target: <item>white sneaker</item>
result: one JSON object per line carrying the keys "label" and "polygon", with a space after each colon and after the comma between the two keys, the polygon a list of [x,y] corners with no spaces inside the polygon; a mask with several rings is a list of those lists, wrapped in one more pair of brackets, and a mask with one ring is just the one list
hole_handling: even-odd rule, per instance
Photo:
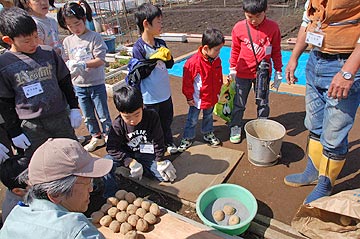
{"label": "white sneaker", "polygon": [[87,145],[84,146],[84,149],[89,152],[92,152],[93,151],[98,147],[105,145],[105,141],[103,137],[99,138],[92,137],[90,141]]}
{"label": "white sneaker", "polygon": [[230,142],[235,144],[240,143],[241,139],[241,127],[237,126],[233,126],[232,128],[231,126],[230,141]]}

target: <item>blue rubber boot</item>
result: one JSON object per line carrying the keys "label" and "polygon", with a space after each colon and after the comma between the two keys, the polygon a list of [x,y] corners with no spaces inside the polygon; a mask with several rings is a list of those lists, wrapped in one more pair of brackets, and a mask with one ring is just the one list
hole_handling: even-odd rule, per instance
{"label": "blue rubber boot", "polygon": [[319,175],[318,182],[317,184],[313,190],[307,197],[304,202],[304,204],[307,204],[315,200],[325,196],[329,196],[332,192],[333,186],[337,177],[341,171],[345,162],[345,159],[336,160],[332,159],[329,158],[324,155],[323,154],[319,170]]}
{"label": "blue rubber boot", "polygon": [[284,183],[289,186],[296,187],[304,186],[306,185],[315,184],[317,179],[318,179],[319,174],[318,170],[320,165],[322,154],[323,147],[321,145],[319,137],[315,137],[314,135],[310,135],[308,139],[307,152],[308,158],[307,165],[303,173],[293,174],[289,175],[284,178]]}

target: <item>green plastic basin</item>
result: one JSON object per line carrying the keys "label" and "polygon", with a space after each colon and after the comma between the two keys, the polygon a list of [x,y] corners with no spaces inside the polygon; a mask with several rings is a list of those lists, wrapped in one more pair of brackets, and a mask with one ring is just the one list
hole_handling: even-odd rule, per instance
{"label": "green plastic basin", "polygon": [[[225,183],[213,186],[208,188],[201,193],[197,199],[196,206],[196,211],[198,215],[204,224],[223,232],[230,235],[239,235],[246,231],[250,225],[251,222],[256,215],[258,206],[255,198],[250,191],[238,185]],[[203,214],[208,205],[212,203],[219,198],[231,198],[240,201],[247,209],[249,213],[249,217],[243,220],[241,220],[239,224],[229,226],[225,226],[214,223],[207,219]]]}

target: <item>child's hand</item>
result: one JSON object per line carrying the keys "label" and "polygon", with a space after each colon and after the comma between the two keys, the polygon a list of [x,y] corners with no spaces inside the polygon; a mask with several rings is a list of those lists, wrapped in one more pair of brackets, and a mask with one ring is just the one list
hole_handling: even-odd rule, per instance
{"label": "child's hand", "polygon": [[164,180],[164,181],[168,181],[173,182],[176,178],[176,170],[171,162],[172,161],[166,160],[158,162],[157,163],[157,169],[161,176]]}
{"label": "child's hand", "polygon": [[228,78],[231,80],[229,81],[235,80],[236,76],[236,71],[235,67],[230,67],[229,69],[229,73]]}
{"label": "child's hand", "polygon": [[277,92],[278,90],[280,85],[283,78],[282,76],[282,72],[279,72],[279,71],[275,73],[274,81],[272,85],[271,86],[271,87],[276,89]]}
{"label": "child's hand", "polygon": [[187,104],[190,106],[195,106],[195,103],[193,99],[189,100],[187,100]]}
{"label": "child's hand", "polygon": [[134,158],[130,163],[129,165],[130,173],[130,177],[140,180],[142,179],[143,172],[143,168],[142,164],[138,163]]}
{"label": "child's hand", "polygon": [[26,135],[22,133],[21,135],[20,133],[20,135],[13,138],[12,139],[13,144],[17,147],[23,149],[27,149],[31,144],[29,140],[26,136]]}
{"label": "child's hand", "polygon": [[71,126],[75,129],[79,128],[82,122],[82,116],[80,112],[80,109],[71,109],[69,113],[70,123],[71,121]]}
{"label": "child's hand", "polygon": [[223,84],[227,86],[231,83],[232,80],[230,76],[228,75],[227,77],[223,77]]}

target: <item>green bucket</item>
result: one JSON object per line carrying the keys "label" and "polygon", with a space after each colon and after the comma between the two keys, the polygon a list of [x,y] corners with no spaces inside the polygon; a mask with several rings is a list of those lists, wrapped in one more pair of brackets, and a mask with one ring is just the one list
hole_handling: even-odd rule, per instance
{"label": "green bucket", "polygon": [[[198,215],[204,224],[230,235],[239,235],[246,231],[250,225],[251,222],[256,215],[258,206],[255,198],[250,191],[238,185],[225,183],[213,186],[208,188],[201,193],[197,199],[196,204],[196,211]],[[229,198],[240,201],[246,208],[249,212],[249,216],[245,219],[240,221],[240,223],[235,225],[220,225],[213,222],[204,215],[204,212],[209,205],[219,198]]]}

